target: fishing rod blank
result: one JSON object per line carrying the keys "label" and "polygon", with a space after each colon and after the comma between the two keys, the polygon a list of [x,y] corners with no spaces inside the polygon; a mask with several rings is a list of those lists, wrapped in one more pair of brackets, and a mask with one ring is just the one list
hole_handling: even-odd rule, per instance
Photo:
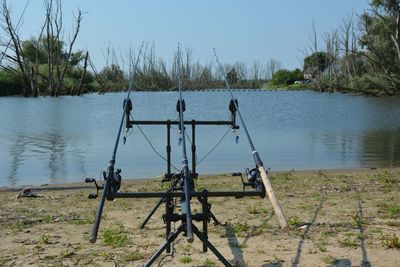
{"label": "fishing rod blank", "polygon": [[112,155],[107,168],[107,173],[103,171],[103,176],[105,180],[105,184],[103,190],[96,215],[96,219],[89,239],[91,243],[95,243],[97,239],[98,231],[101,219],[102,212],[104,205],[105,199],[110,200],[114,200],[114,195],[119,189],[121,182],[120,170],[114,171],[116,155],[122,130],[124,124],[125,118],[130,107],[130,94],[132,90],[136,70],[140,57],[144,43],[143,42],[140,48],[139,53],[134,66],[133,67],[132,74],[126,98],[124,102],[123,108],[123,112],[114,147]]}
{"label": "fishing rod blank", "polygon": [[226,77],[226,74],[220,62],[215,48],[214,49],[214,54],[219,67],[222,74],[227,88],[230,93],[231,97],[231,102],[235,106],[239,119],[241,123],[249,144],[252,151],[252,155],[254,159],[256,167],[259,171],[264,185],[269,198],[276,214],[281,227],[283,230],[287,230],[289,227],[284,213],[277,199],[271,184],[269,178],[268,174],[263,165],[263,163],[254,145],[250,136],[247,128],[240,111],[237,100],[234,96],[231,88],[230,87]]}
{"label": "fishing rod blank", "polygon": [[182,162],[184,185],[184,198],[182,201],[182,213],[186,214],[186,229],[187,241],[191,243],[195,239],[193,238],[192,223],[192,218],[190,206],[190,191],[191,179],[189,171],[188,162],[186,151],[185,134],[185,129],[183,112],[185,111],[185,106],[184,101],[182,95],[182,90],[181,67],[181,56],[180,47],[178,43],[177,68],[177,76],[178,82],[179,98],[178,102],[177,107],[179,114],[179,129],[180,137],[182,148]]}

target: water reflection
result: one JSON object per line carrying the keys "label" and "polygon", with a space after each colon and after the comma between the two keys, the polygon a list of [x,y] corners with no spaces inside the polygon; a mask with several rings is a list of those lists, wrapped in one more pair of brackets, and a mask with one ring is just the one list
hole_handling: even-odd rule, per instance
{"label": "water reflection", "polygon": [[[310,92],[291,92],[239,91],[235,93],[257,148],[266,165],[274,170],[375,167],[396,166],[400,165],[400,98],[372,98],[335,94],[322,94]],[[88,176],[97,176],[100,170],[107,165],[118,125],[124,93],[101,95],[87,95],[80,97],[39,98],[35,99],[19,98],[0,98],[0,182],[0,186],[15,186],[23,184],[35,184],[79,181]],[[123,169],[124,178],[155,177],[165,170],[165,162],[156,157],[137,129],[133,129],[126,146],[119,146],[117,158],[118,167]],[[238,171],[251,166],[252,160],[243,132],[239,130],[240,141],[238,145],[234,141],[236,133],[230,137],[198,167],[199,173],[210,173]],[[186,118],[202,120],[225,120],[230,116],[227,106],[229,98],[228,91],[187,92],[184,99],[187,104]],[[141,92],[133,94],[134,108],[133,114],[137,120],[151,119],[156,120],[176,119],[177,114],[173,106],[177,96],[175,92],[165,92],[151,93]],[[227,130],[213,127],[199,127],[197,131],[198,158],[206,153]],[[165,127],[143,127],[146,134],[160,152],[165,153]],[[173,164],[180,165],[180,151],[177,145],[177,129],[172,132],[173,150]],[[24,107],[16,112],[16,107]]]}
{"label": "water reflection", "polygon": [[366,166],[385,167],[391,167],[400,165],[400,129],[389,129],[387,130],[379,130],[371,131],[365,134],[362,139],[361,146],[362,152],[360,153],[364,156],[361,159],[362,164]]}
{"label": "water reflection", "polygon": [[50,182],[54,183],[61,177],[67,176],[66,162],[64,157],[65,153],[65,146],[64,140],[62,136],[58,134],[49,134],[47,142],[48,142],[48,146],[43,148],[47,148],[49,156],[48,169],[50,170],[49,177]]}
{"label": "water reflection", "polygon": [[[31,136],[24,134],[16,134],[14,139],[9,149],[9,153],[11,157],[10,168],[8,179],[9,185],[13,186],[17,185],[19,175],[26,175],[25,177],[21,177],[24,181],[24,183],[30,183],[29,178],[38,178],[30,176],[30,171],[37,175],[35,168],[42,169],[43,172],[39,175],[44,176],[48,169],[48,181],[52,183],[58,182],[64,177],[68,175],[65,154],[65,150],[66,146],[64,137],[56,133],[48,133],[44,136]],[[42,164],[43,161],[48,163],[44,169],[39,166],[35,166],[35,163]],[[83,161],[82,155],[80,156],[79,161]]]}
{"label": "water reflection", "polygon": [[18,134],[13,144],[9,149],[10,156],[11,158],[10,171],[8,177],[7,176],[8,184],[11,186],[16,186],[17,182],[18,169],[24,162],[23,155],[25,151],[26,147],[26,146],[25,142],[28,141]]}

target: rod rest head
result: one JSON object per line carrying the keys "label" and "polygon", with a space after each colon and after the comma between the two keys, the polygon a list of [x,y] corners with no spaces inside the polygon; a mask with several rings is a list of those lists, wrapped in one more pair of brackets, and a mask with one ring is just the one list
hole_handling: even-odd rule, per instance
{"label": "rod rest head", "polygon": [[93,178],[85,178],[85,183],[90,183],[95,182],[95,179]]}

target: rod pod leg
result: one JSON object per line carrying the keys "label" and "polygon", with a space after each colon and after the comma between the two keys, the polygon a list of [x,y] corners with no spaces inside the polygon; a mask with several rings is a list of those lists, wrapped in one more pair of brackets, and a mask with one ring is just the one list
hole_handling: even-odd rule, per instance
{"label": "rod pod leg", "polygon": [[154,262],[161,254],[161,253],[169,247],[174,240],[178,237],[180,233],[184,230],[185,226],[184,224],[181,224],[176,231],[169,235],[167,239],[153,255],[143,266],[146,267],[150,267]]}
{"label": "rod pod leg", "polygon": [[[214,214],[212,213],[211,208],[211,204],[207,203],[208,212],[210,215],[212,220],[214,221],[215,225],[221,225],[221,224]],[[202,204],[203,204],[203,201],[201,197],[198,197],[199,202]]]}
{"label": "rod pod leg", "polygon": [[226,267],[232,267],[232,264],[213,246],[203,234],[199,231],[195,225],[192,225],[192,229],[194,234],[208,247]]}
{"label": "rod pod leg", "polygon": [[164,199],[162,197],[152,210],[140,226],[140,227],[138,228],[143,229],[147,223],[154,214],[159,207],[162,203],[163,201],[164,203]]}

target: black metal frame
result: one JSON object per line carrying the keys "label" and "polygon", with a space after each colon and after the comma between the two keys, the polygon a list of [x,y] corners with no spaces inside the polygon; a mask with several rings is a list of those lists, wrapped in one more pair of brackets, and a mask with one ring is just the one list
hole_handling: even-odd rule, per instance
{"label": "black metal frame", "polygon": [[[170,254],[170,247],[172,242],[178,237],[180,233],[185,232],[186,223],[185,225],[186,216],[183,214],[174,213],[173,196],[182,197],[184,192],[166,193],[159,194],[152,192],[145,195],[134,193],[117,193],[116,198],[131,198],[154,197],[159,197],[160,195],[165,198],[166,208],[166,212],[163,216],[163,219],[166,225],[166,240],[145,264],[145,267],[151,266],[154,262],[161,254],[165,250]],[[208,241],[208,224],[212,216],[210,204],[208,202],[208,197],[213,196],[218,196],[222,197],[227,195],[243,197],[243,192],[225,191],[227,192],[209,192],[206,190],[199,192],[191,192],[190,196],[197,196],[202,204],[202,212],[193,214],[191,219],[202,223],[202,232],[192,222],[191,226],[194,233],[203,243],[203,252],[207,252],[209,248],[225,266],[232,266],[230,262],[218,251],[212,243]],[[171,230],[171,223],[180,221],[183,223],[173,233]],[[251,195],[265,196],[265,193],[253,191]]]}
{"label": "black metal frame", "polygon": [[[171,191],[164,192],[118,192],[113,195],[113,198],[161,198],[159,202],[152,211],[151,216],[163,201],[165,204],[165,213],[163,216],[164,223],[166,224],[166,240],[146,263],[144,266],[147,267],[151,266],[157,258],[161,255],[163,251],[170,253],[170,247],[172,242],[183,232],[185,233],[186,223],[186,218],[185,214],[174,212],[175,207],[173,198],[181,198],[185,196],[184,191]],[[208,224],[211,218],[215,218],[211,211],[211,205],[208,201],[208,197],[232,197],[239,198],[251,196],[258,196],[263,198],[266,194],[264,190],[257,189],[249,191],[210,191],[204,190],[199,192],[195,191],[190,192],[190,198],[195,197],[199,200],[202,205],[202,212],[193,214],[191,217],[193,221],[202,222],[202,232],[197,228],[195,224],[191,223],[193,233],[203,242],[203,252],[207,252],[209,248],[223,264],[228,267],[232,265],[217,249],[208,239]],[[174,233],[171,230],[172,222],[177,222],[180,220],[181,224]],[[178,182],[181,179],[177,179]]]}
{"label": "black metal frame", "polygon": [[[240,129],[236,124],[236,110],[234,103],[230,103],[229,108],[231,112],[231,121],[218,120],[210,121],[199,121],[193,120],[180,122],[169,120],[164,121],[144,120],[138,121],[130,120],[130,112],[132,109],[132,105],[129,99],[124,103],[125,121],[126,128],[131,128],[135,125],[166,125],[167,129],[167,143],[166,147],[167,157],[167,171],[162,182],[172,181],[171,187],[165,192],[118,192],[121,185],[120,169],[114,172],[114,168],[103,173],[105,184],[103,187],[96,185],[97,190],[104,188],[100,201],[98,211],[96,215],[96,222],[93,228],[90,241],[95,242],[105,199],[109,200],[113,200],[117,198],[160,198],[159,202],[155,206],[140,227],[143,228],[151,217],[163,202],[165,203],[165,212],[163,219],[166,226],[166,240],[147,262],[144,266],[151,266],[165,249],[170,254],[171,244],[182,232],[186,235],[194,233],[203,243],[203,251],[211,250],[225,266],[232,266],[214,246],[208,239],[208,224],[212,218],[217,224],[219,222],[211,211],[211,204],[207,201],[211,197],[232,197],[239,198],[253,196],[265,197],[266,193],[261,180],[258,179],[251,183],[245,183],[241,174],[235,173],[231,176],[241,176],[243,187],[243,191],[210,191],[204,190],[200,192],[195,191],[194,181],[198,176],[196,169],[196,126],[201,125],[224,125],[231,126],[232,129]],[[191,149],[192,155],[192,171],[187,170],[186,176],[183,171],[176,173],[171,173],[171,125],[178,125],[183,128],[186,125],[191,125],[192,129],[192,144]],[[175,212],[174,198],[178,198],[182,201],[196,198],[201,204],[203,212],[192,214],[189,209],[190,216],[183,210],[179,213]],[[171,229],[172,222],[177,222],[180,221],[181,225],[173,233]],[[201,232],[192,221],[202,222],[202,230]],[[244,191],[247,185],[251,186],[254,190]],[[95,179],[87,179],[86,182],[95,182]],[[193,238],[189,239],[187,236],[188,242],[192,242]],[[190,190],[185,190],[187,185]],[[94,194],[90,197],[93,198]]]}
{"label": "black metal frame", "polygon": [[[185,194],[181,186],[183,178],[181,173],[175,174],[171,172],[171,125],[179,125],[179,121],[174,121],[168,120],[164,121],[148,120],[132,120],[126,119],[126,128],[131,128],[135,125],[166,125],[167,129],[167,143],[166,147],[167,157],[167,171],[164,176],[163,182],[172,181],[171,187],[165,192],[117,192],[112,198],[161,198],[140,226],[140,229],[144,227],[155,212],[164,201],[165,205],[165,212],[163,219],[166,226],[166,240],[144,266],[150,266],[165,249],[170,254],[170,245],[181,233],[186,231],[186,217],[184,213],[179,214],[174,212],[175,206],[172,198],[184,198]],[[232,266],[213,245],[208,240],[208,224],[211,218],[218,224],[218,220],[211,211],[211,205],[208,201],[208,197],[232,197],[241,198],[247,196],[254,196],[265,197],[265,191],[257,189],[250,191],[210,191],[204,190],[200,192],[192,191],[189,194],[189,198],[196,197],[202,206],[202,213],[192,214],[192,220],[202,222],[202,231],[199,231],[195,225],[191,222],[191,227],[194,233],[203,243],[203,252],[207,252],[208,248],[212,251],[225,266]],[[189,176],[192,180],[198,177],[196,170],[196,126],[201,125],[225,125],[230,126],[234,129],[240,129],[236,124],[236,115],[235,110],[231,110],[231,121],[218,120],[198,121],[194,120],[188,121],[184,121],[183,125],[191,125],[192,131],[192,144],[191,148],[192,164],[192,171]],[[171,232],[171,223],[180,221],[183,222],[175,232]]]}

